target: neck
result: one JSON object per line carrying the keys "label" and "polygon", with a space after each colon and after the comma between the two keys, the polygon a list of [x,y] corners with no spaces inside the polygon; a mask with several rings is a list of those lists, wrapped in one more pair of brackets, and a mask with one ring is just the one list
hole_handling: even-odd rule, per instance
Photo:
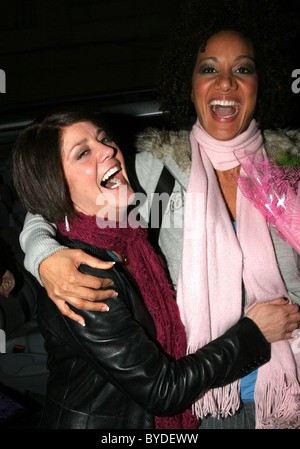
{"label": "neck", "polygon": [[103,212],[102,214],[100,209],[96,214],[92,214],[88,213],[84,210],[76,206],[75,207],[76,213],[77,213],[79,217],[96,217],[97,222],[100,221],[105,221],[111,223],[119,223],[126,222],[127,220],[128,211],[127,207],[125,208],[112,208],[109,210],[105,207]]}
{"label": "neck", "polygon": [[244,154],[254,154],[262,148],[263,144],[262,136],[255,120],[252,120],[247,130],[231,140],[225,141],[219,141],[208,134],[203,128],[197,120],[196,124],[193,127],[191,134],[191,139],[195,139],[198,143],[202,151],[204,151],[215,169],[218,170],[223,171],[231,169],[240,165],[240,158],[244,156]]}

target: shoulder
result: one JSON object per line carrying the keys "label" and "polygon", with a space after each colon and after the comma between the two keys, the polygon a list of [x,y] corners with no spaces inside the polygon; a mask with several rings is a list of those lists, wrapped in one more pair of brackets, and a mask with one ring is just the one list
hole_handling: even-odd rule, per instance
{"label": "shoulder", "polygon": [[295,157],[300,159],[300,130],[277,129],[279,130],[265,130],[263,133],[265,145],[266,150],[270,158],[277,161],[282,153],[284,153],[290,158]]}
{"label": "shoulder", "polygon": [[184,171],[189,169],[191,158],[191,150],[189,137],[190,132],[186,130],[175,131],[171,131],[163,129],[148,128],[137,135],[136,141],[136,145],[138,152],[137,158],[144,161],[146,160],[150,161],[155,159],[160,161],[163,165],[168,157],[172,157],[180,169]]}
{"label": "shoulder", "polygon": [[136,145],[139,152],[148,152],[152,154],[159,159],[164,160],[168,155],[173,154],[177,150],[190,152],[189,137],[190,132],[185,130],[175,131],[171,131],[163,129],[152,128],[148,128],[137,135],[136,141]]}

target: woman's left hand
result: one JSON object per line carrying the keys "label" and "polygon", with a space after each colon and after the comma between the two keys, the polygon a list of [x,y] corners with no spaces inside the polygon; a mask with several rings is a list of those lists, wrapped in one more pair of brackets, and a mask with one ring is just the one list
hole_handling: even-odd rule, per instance
{"label": "woman's left hand", "polygon": [[264,303],[256,304],[247,312],[246,316],[254,321],[260,329],[269,343],[292,338],[294,331],[299,328],[300,322],[300,316],[299,305],[295,304],[288,304],[288,300],[283,298],[272,300]]}

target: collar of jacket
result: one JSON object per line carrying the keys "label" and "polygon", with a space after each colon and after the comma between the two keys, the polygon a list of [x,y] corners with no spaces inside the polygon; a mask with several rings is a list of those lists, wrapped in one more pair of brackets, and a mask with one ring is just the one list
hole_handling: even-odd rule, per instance
{"label": "collar of jacket", "polygon": [[[136,144],[139,152],[147,151],[152,153],[155,157],[161,160],[166,166],[171,168],[175,163],[180,170],[187,176],[189,175],[191,162],[191,149],[189,139],[190,132],[185,130],[175,131],[160,130],[155,128],[148,128],[137,135]],[[300,156],[300,130],[265,130],[263,133],[265,147],[269,157],[275,161],[277,160],[279,151],[283,151],[292,156]]]}

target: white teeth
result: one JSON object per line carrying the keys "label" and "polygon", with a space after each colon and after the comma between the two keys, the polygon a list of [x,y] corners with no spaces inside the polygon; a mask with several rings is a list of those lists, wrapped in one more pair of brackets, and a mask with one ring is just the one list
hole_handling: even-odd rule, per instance
{"label": "white teeth", "polygon": [[104,182],[108,180],[111,176],[120,170],[120,167],[118,166],[116,166],[106,172],[102,179],[102,182]]}
{"label": "white teeth", "polygon": [[121,168],[121,166],[120,165],[116,165],[116,166],[107,171],[103,177],[101,183],[102,186],[111,189],[115,189],[122,185],[122,180],[119,179],[113,176],[117,173],[120,172]]}
{"label": "white teeth", "polygon": [[228,106],[238,106],[239,104],[239,103],[234,101],[218,100],[213,100],[210,104],[212,106],[217,106],[215,105],[224,106],[230,107]]}

